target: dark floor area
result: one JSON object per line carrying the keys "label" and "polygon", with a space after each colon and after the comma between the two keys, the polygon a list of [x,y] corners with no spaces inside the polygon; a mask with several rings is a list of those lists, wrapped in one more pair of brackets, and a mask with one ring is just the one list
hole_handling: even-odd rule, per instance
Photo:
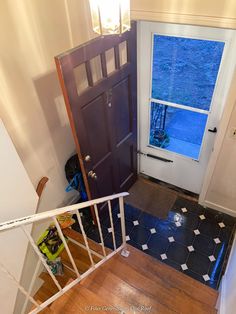
{"label": "dark floor area", "polygon": [[[181,197],[178,197],[167,218],[163,220],[141,211],[129,205],[125,205],[126,228],[127,242],[131,245],[135,247],[193,278],[217,290],[227,262],[235,228],[236,219],[230,216],[211,209],[206,209],[194,202]],[[108,247],[113,248],[112,236],[110,226],[110,222],[108,214],[105,209],[101,215],[102,226],[105,244]],[[121,245],[121,238],[120,215],[117,207],[113,211],[114,226],[115,230],[117,245]],[[88,237],[100,243],[99,231],[96,226],[90,226],[87,231]]]}

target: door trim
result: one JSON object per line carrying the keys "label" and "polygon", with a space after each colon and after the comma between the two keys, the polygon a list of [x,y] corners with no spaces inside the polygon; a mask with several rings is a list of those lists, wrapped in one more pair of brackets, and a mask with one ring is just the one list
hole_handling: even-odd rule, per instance
{"label": "door trim", "polygon": [[[207,193],[210,186],[211,182],[214,172],[214,170],[217,164],[218,158],[221,152],[228,126],[230,121],[231,115],[236,105],[234,97],[236,88],[236,69],[234,72],[234,67],[232,67],[232,73],[230,85],[230,89],[227,95],[226,104],[224,112],[222,118],[220,122],[218,134],[215,141],[214,150],[209,161],[201,192],[199,198],[199,202],[201,205],[206,207],[210,205],[217,210],[224,211],[229,214],[232,215],[236,215],[234,211],[234,214],[233,214],[233,210],[229,208],[225,208],[218,204],[210,202],[207,198]],[[235,56],[236,52],[236,35],[235,33],[234,47],[232,47],[232,52]]]}
{"label": "door trim", "polygon": [[139,21],[143,20],[155,22],[168,23],[174,23],[194,25],[198,26],[215,27],[223,28],[236,29],[236,18],[231,18],[224,16],[222,17],[191,14],[178,13],[172,12],[160,12],[154,11],[136,10],[131,10],[131,15],[132,19]]}

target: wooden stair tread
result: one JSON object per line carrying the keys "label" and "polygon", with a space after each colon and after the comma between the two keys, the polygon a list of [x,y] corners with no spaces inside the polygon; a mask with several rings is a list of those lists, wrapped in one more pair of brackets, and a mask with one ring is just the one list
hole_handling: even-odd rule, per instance
{"label": "wooden stair tread", "polygon": [[39,301],[43,303],[56,293],[58,292],[58,290],[56,286],[52,280],[51,281],[51,277],[49,281],[45,281],[38,291],[36,293],[34,296],[34,299],[38,299]]}
{"label": "wooden stair tread", "polygon": [[100,307],[102,311],[98,310],[94,311],[97,313],[102,313],[106,312],[102,309],[104,307],[111,306],[111,304],[104,302],[105,301],[96,295],[96,294],[89,290],[85,287],[79,284],[76,285],[57,300],[51,305],[51,308],[55,314],[66,313],[66,314],[75,313],[87,313],[91,311],[87,307],[92,306]]}
{"label": "wooden stair tread", "polygon": [[[86,272],[91,266],[91,264],[87,250],[69,241],[68,245],[71,252],[76,265],[80,274]],[[50,297],[55,294],[58,290],[52,279],[48,273],[42,272],[39,277],[44,280],[44,283],[40,289],[36,292],[35,297],[42,302],[46,301]],[[73,269],[73,267],[71,263],[68,255],[65,249],[60,253],[61,260],[64,266],[64,276],[55,276],[61,286],[64,287],[67,283],[70,278],[76,278],[76,274],[66,267]],[[69,232],[63,232],[65,233],[75,240],[83,244],[84,242],[82,235],[75,231],[71,229],[65,229]],[[100,245],[96,243],[91,240],[91,248],[97,252],[102,253]],[[93,254],[92,256],[94,263],[98,263],[101,259]]]}
{"label": "wooden stair tread", "polygon": [[[52,279],[50,275],[46,272],[42,272],[39,276],[44,282],[43,284],[39,289],[34,296],[34,298],[39,300],[41,303],[45,301],[59,291]],[[67,282],[72,278],[73,279],[77,278],[76,277],[75,273],[74,273],[65,267],[64,268],[64,274],[61,276],[55,276],[57,280],[62,288],[66,286]]]}
{"label": "wooden stair tread", "polygon": [[[70,270],[65,267],[64,267],[63,271],[63,275],[61,276],[55,276],[57,280],[61,286],[62,287],[64,287],[71,278],[74,279],[76,278],[76,274]],[[42,272],[39,276],[44,282],[48,282],[52,281],[52,279],[48,272]]]}
{"label": "wooden stair tread", "polygon": [[[83,273],[90,268],[91,265],[88,254],[87,255],[86,257],[84,254],[84,249],[83,249],[76,245],[71,242],[69,242],[68,245],[69,248],[79,272],[82,273]],[[68,255],[65,249],[60,253],[60,255],[62,263],[73,269],[73,267],[70,260]]]}
{"label": "wooden stair tread", "polygon": [[[63,229],[63,234],[68,237],[69,237],[78,242],[81,244],[85,245],[84,239],[82,234],[70,228],[65,228],[67,229]],[[94,241],[89,238],[87,238],[90,249],[96,252],[101,255],[103,255],[102,247],[98,243]],[[107,254],[111,253],[112,251],[111,249],[107,248],[105,248]]]}
{"label": "wooden stair tread", "polygon": [[[87,250],[82,248],[75,244],[69,241],[68,244],[68,246],[72,255],[79,272],[81,274],[88,270],[91,266],[91,263]],[[65,249],[61,252],[61,254],[60,255],[62,263],[67,265],[68,266],[73,269],[71,262],[67,253]],[[100,261],[101,259],[98,257],[93,255],[93,259],[94,263],[96,263]]]}

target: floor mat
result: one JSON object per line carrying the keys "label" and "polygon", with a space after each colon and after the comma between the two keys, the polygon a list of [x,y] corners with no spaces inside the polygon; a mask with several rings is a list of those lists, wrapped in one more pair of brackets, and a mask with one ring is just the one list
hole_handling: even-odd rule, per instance
{"label": "floor mat", "polygon": [[177,198],[177,193],[159,185],[148,180],[143,178],[139,178],[135,184],[131,188],[129,191],[130,195],[125,198],[125,203],[130,205],[143,211],[151,214],[164,220],[168,215],[169,212],[173,206]]}

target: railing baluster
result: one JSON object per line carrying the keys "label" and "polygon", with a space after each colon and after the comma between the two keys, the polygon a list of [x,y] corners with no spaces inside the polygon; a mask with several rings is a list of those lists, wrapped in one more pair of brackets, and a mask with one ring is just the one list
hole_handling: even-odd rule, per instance
{"label": "railing baluster", "polygon": [[4,266],[0,261],[0,269],[5,273],[6,273],[9,278],[15,283],[18,288],[26,297],[29,302],[29,300],[38,308],[40,306],[30,295],[24,288],[24,287],[20,285],[20,284],[16,279]]}
{"label": "railing baluster", "polygon": [[80,228],[84,239],[85,245],[87,249],[88,254],[90,259],[91,265],[94,266],[94,262],[92,257],[88,243],[86,233],[85,233],[81,217],[79,212],[77,209],[76,214],[79,224]]}
{"label": "railing baluster", "polygon": [[114,229],[113,219],[112,214],[111,201],[108,201],[108,205],[110,220],[112,230],[112,234],[113,242],[114,250],[116,250],[116,243]]}
{"label": "railing baluster", "polygon": [[[99,267],[123,248],[123,246],[126,242],[125,221],[123,197],[128,195],[127,191],[126,192],[108,196],[78,204],[72,205],[33,215],[0,223],[0,232],[17,228],[21,228],[39,259],[28,290],[27,292],[23,287],[0,262],[0,268],[14,281],[18,288],[26,297],[24,308],[27,307],[28,302],[32,302],[37,307],[30,312],[33,313],[37,313],[50,304],[76,284],[86,277],[92,272]],[[64,245],[70,260],[73,267],[72,271],[76,273],[78,277],[71,283],[62,288],[57,280],[55,275],[52,272],[43,255],[32,237],[27,225],[40,221],[48,219],[49,218],[53,219],[59,235]],[[56,218],[59,215],[66,212],[75,213],[77,216],[84,242],[83,244],[69,238],[70,241],[87,250],[91,263],[91,267],[84,273],[80,275],[62,230]],[[34,282],[40,268],[41,263],[42,263],[55,284],[59,291],[46,301],[39,305],[31,295]],[[101,254],[90,248],[88,239],[86,235],[80,214],[80,209],[89,207],[94,205],[95,214],[98,226],[98,229],[101,241],[102,253]],[[97,205],[108,203],[109,214],[114,248],[114,252],[106,251],[104,244],[104,240]],[[122,235],[123,244],[117,248],[117,244],[115,238],[114,223],[112,215],[112,205],[111,200],[119,199]],[[101,260],[95,264],[93,254],[101,259]]]}
{"label": "railing baluster", "polygon": [[[86,246],[78,242],[72,238],[71,238],[68,236],[69,241],[80,247],[84,249],[86,249]],[[93,253],[92,254],[100,258],[101,260],[103,257],[103,256],[92,249],[89,250]]]}
{"label": "railing baluster", "polygon": [[59,235],[64,245],[68,255],[71,263],[76,273],[77,277],[80,277],[80,275],[78,271],[77,267],[75,263],[69,248],[66,241],[59,224],[56,218],[57,217],[53,217],[53,220],[57,229]]}
{"label": "railing baluster", "polygon": [[[42,261],[38,260],[31,282],[29,288],[28,293],[31,294],[36,280],[38,275],[41,263],[41,262]],[[26,298],[25,302],[24,302],[22,310],[21,309],[21,314],[25,314],[25,313],[28,303],[29,300]]]}
{"label": "railing baluster", "polygon": [[20,227],[23,231],[28,239],[36,254],[37,254],[41,261],[44,266],[48,272],[55,284],[59,290],[60,292],[62,289],[55,276],[52,272],[51,270],[39,249],[35,243],[31,235],[27,229],[26,229],[25,225],[24,225]]}
{"label": "railing baluster", "polygon": [[122,236],[123,244],[126,244],[126,232],[125,221],[124,208],[124,204],[123,197],[119,197],[119,203],[121,223]]}
{"label": "railing baluster", "polygon": [[96,204],[94,204],[94,208],[97,222],[98,226],[99,233],[101,241],[102,248],[104,256],[105,257],[106,257],[106,253],[104,243],[102,231],[101,227],[100,220],[98,213],[98,209]]}

